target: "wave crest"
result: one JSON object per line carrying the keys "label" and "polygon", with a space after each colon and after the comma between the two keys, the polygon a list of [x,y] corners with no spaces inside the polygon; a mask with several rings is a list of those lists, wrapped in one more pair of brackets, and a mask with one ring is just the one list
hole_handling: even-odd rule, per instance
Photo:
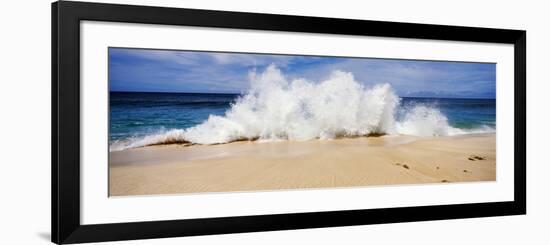
{"label": "wave crest", "polygon": [[223,117],[217,116],[212,116],[205,122],[197,126],[187,129],[184,134],[186,139],[194,143],[205,144],[224,143],[239,140],[250,140],[254,139],[267,140],[287,139],[292,140],[329,139],[342,136],[355,136],[390,133],[393,129],[394,115],[395,109],[399,103],[399,99],[388,84],[378,85],[368,90],[355,80],[352,74],[339,71],[334,72],[329,79],[318,83],[314,83],[303,79],[287,80],[279,70],[271,65],[263,74],[251,74],[251,90],[233,104]]}

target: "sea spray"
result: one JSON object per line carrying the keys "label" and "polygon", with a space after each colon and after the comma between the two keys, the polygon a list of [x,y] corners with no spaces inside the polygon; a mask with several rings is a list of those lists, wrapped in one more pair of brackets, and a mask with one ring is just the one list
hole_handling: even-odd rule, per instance
{"label": "sea spray", "polygon": [[269,66],[264,73],[251,75],[251,88],[249,92],[235,102],[224,116],[211,116],[204,123],[188,129],[184,132],[184,138],[189,141],[200,144],[206,144],[225,143],[238,140],[276,140],[280,139],[295,140],[328,139],[339,137],[360,136],[372,134],[385,134],[394,132],[394,112],[399,103],[399,99],[388,84],[377,85],[369,90],[356,81],[351,73],[337,71],[332,74],[329,79],[316,83],[302,79],[288,80],[275,66]]}
{"label": "sea spray", "polygon": [[[328,79],[316,82],[303,79],[288,79],[280,70],[270,65],[263,73],[249,73],[250,89],[232,103],[229,109],[222,115],[210,115],[207,120],[195,126],[184,129],[173,129],[146,136],[114,141],[110,146],[110,151],[115,151],[150,145],[177,143],[211,144],[226,143],[241,140],[260,140],[264,141],[281,140],[295,140],[300,141],[316,139],[332,139],[340,137],[348,137],[391,134],[401,134],[425,136],[438,136],[495,131],[491,128],[464,130],[450,126],[446,116],[433,105],[419,104],[405,108],[399,105],[401,100],[387,83],[367,87],[356,81],[351,73],[335,70]],[[405,112],[397,117],[397,110]]]}
{"label": "sea spray", "polygon": [[402,121],[396,123],[397,132],[407,135],[430,136],[440,136],[460,134],[462,130],[449,126],[448,120],[446,116],[442,114],[439,110],[422,105],[416,105],[406,113]]}

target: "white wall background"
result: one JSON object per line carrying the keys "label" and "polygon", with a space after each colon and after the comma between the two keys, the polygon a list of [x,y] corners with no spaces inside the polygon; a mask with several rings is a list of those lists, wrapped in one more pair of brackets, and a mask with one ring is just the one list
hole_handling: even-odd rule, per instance
{"label": "white wall background", "polygon": [[[550,244],[550,239],[546,233],[550,220],[550,162],[546,154],[548,143],[544,140],[550,137],[547,127],[549,116],[550,94],[550,79],[548,72],[550,49],[550,30],[547,25],[550,19],[545,1],[477,1],[473,0],[449,1],[426,0],[402,1],[385,0],[372,2],[347,0],[329,1],[284,0],[270,1],[238,0],[157,0],[119,0],[118,3],[128,3],[210,9],[364,19],[519,29],[527,29],[527,79],[528,107],[527,111],[528,195],[528,214],[524,216],[439,221],[286,231],[120,242],[106,244],[297,244],[305,243],[332,244],[395,244],[399,243],[416,244],[529,244]],[[0,189],[2,193],[0,204],[0,244],[48,244],[50,225],[50,1],[28,0],[24,1],[10,1],[3,4],[1,13],[0,60],[0,103],[1,107],[0,134]]]}

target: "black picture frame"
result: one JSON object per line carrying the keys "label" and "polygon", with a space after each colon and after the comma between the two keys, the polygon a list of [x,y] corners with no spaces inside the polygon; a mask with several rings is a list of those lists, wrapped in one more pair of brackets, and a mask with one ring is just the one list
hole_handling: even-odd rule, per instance
{"label": "black picture frame", "polygon": [[[202,235],[327,227],[450,219],[526,214],[526,30],[513,30],[373,21],[234,12],[109,4],[61,1],[52,4],[52,134],[51,173],[52,177],[51,222],[52,242],[60,244]],[[313,33],[462,41],[473,42],[514,44],[514,124],[514,201],[444,205],[320,212],[230,217],[87,225],[80,224],[80,52],[80,24],[82,20],[191,26]]]}

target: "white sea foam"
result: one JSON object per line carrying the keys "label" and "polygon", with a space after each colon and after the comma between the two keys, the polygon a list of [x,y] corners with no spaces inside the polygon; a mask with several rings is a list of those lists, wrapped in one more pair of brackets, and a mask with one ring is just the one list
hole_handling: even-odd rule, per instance
{"label": "white sea foam", "polygon": [[187,142],[184,137],[185,130],[181,129],[174,129],[167,131],[163,131],[153,134],[141,137],[136,137],[124,140],[115,141],[110,144],[109,151],[119,151],[127,149],[141,147],[151,145],[164,144],[183,143]]}
{"label": "white sea foam", "polygon": [[237,100],[223,116],[212,115],[203,123],[187,129],[172,130],[144,137],[112,143],[110,151],[114,151],[149,145],[188,142],[199,144],[210,144],[225,143],[241,140],[294,140],[331,139],[339,137],[347,137],[386,134],[400,134],[424,136],[442,136],[472,133],[490,132],[495,130],[487,127],[468,131],[450,126],[445,115],[432,106],[416,105],[408,110],[400,120],[396,120],[396,112],[401,101],[389,84],[380,84],[373,87],[366,87],[354,79],[351,73],[336,71],[326,80],[317,82],[300,79],[289,80],[275,66],[269,66],[262,74],[250,73],[250,90]]}

